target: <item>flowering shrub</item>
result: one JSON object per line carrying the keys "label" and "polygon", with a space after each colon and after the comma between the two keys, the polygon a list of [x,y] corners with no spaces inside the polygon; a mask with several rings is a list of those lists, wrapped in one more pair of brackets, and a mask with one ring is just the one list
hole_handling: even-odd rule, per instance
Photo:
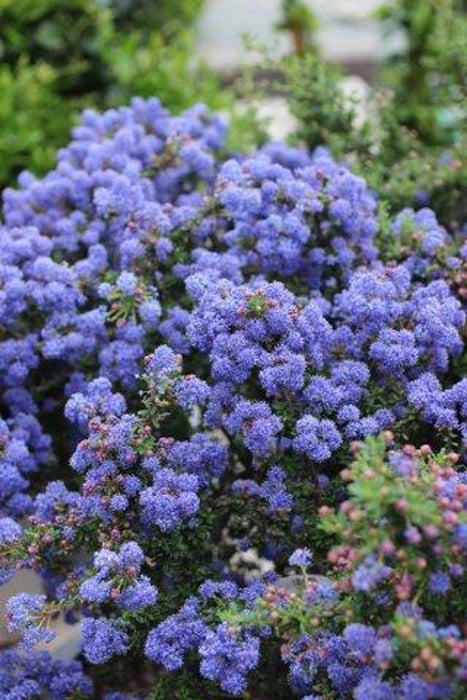
{"label": "flowering shrub", "polygon": [[[403,54],[389,57],[383,76],[369,92],[362,104],[342,92],[343,73],[312,50],[302,56],[287,56],[279,61],[266,60],[265,68],[279,76],[273,85],[278,92],[285,83],[288,87],[288,105],[297,122],[295,137],[312,148],[325,144],[336,158],[346,159],[377,193],[393,216],[405,206],[430,206],[435,210],[439,220],[450,229],[461,227],[465,222],[467,213],[464,194],[467,184],[464,157],[466,145],[465,79],[466,60],[459,58],[464,51],[465,12],[454,11],[455,0],[439,13],[429,12],[429,0],[396,0],[387,4],[385,12],[393,17],[390,24],[407,37]],[[461,70],[455,79],[456,66]]]}
{"label": "flowering shrub", "polygon": [[228,90],[223,91],[215,74],[206,67],[193,66],[194,27],[203,5],[203,0],[160,0],[155,4],[150,0],[67,0],[66,4],[58,0],[34,0],[34,8],[9,0],[0,2],[1,47],[0,86],[3,96],[0,114],[0,190],[16,182],[17,175],[26,167],[34,173],[42,175],[54,166],[56,149],[67,143],[70,129],[79,119],[79,112],[89,104],[101,110],[125,102],[133,95],[150,96],[157,93],[172,109],[183,110],[200,96],[212,106],[219,109],[232,105]]}
{"label": "flowering shrub", "polygon": [[[83,673],[80,663],[75,661],[69,662],[53,661],[46,652],[36,652],[25,656],[14,651],[8,650],[1,652],[0,688],[5,698],[32,698],[45,697],[45,694],[54,700],[61,700],[72,697],[89,697],[92,692],[92,683]],[[111,696],[109,694],[106,699],[110,700]]]}
{"label": "flowering shrub", "polygon": [[[411,444],[385,454],[386,446],[382,439],[369,438],[362,446],[356,445],[357,457],[353,465],[341,472],[342,479],[349,484],[349,498],[341,502],[337,510],[322,505],[318,527],[337,538],[328,553],[329,579],[308,574],[314,562],[308,549],[296,550],[289,559],[290,565],[301,569],[302,575],[278,581],[266,587],[253,608],[234,603],[221,614],[223,622],[256,630],[270,628],[282,638],[281,657],[288,666],[291,686],[298,693],[319,692],[319,697],[408,698],[461,697],[467,674],[467,640],[462,629],[464,592],[460,583],[464,577],[467,485],[453,469],[459,458],[457,453],[433,455],[428,444],[417,449]],[[392,443],[393,435],[386,432],[386,439]]]}
{"label": "flowering shrub", "polygon": [[[443,635],[435,630],[459,622],[458,602],[433,611],[437,667],[427,681],[424,660],[411,668],[418,642],[395,654],[388,681],[375,674],[374,646],[381,636],[388,649],[399,633],[393,594],[413,603],[415,625],[424,602],[426,569],[411,566],[419,543],[408,539],[406,558],[396,556],[403,533],[432,526],[436,564],[426,590],[447,589],[463,572],[463,486],[452,465],[462,463],[466,443],[467,383],[462,377],[464,361],[466,242],[444,231],[430,210],[401,212],[384,237],[376,212],[376,198],[361,179],[320,149],[313,154],[275,144],[226,160],[222,155],[225,126],[199,106],[173,118],[155,101],[135,100],[130,107],[98,115],[87,111],[68,148],[59,153],[57,167],[40,181],[23,174],[18,191],[5,191],[0,251],[1,367],[1,470],[0,570],[3,583],[21,566],[36,569],[46,578],[45,595],[18,594],[8,602],[7,620],[27,648],[51,639],[50,621],[59,614],[80,621],[86,681],[76,665],[76,693],[111,692],[113,685],[144,698],[246,696],[249,681],[254,697],[309,696],[320,663],[318,692],[327,698],[340,697],[434,697],[438,682],[456,692],[462,653],[461,630]],[[267,606],[274,578],[288,572],[290,563],[328,575],[328,558],[347,573],[321,585],[326,604],[319,614],[296,593],[282,596],[271,620]],[[390,429],[394,452],[388,468],[373,436],[359,503],[353,506],[338,472],[347,468],[356,442]],[[36,669],[36,651],[26,661],[6,656],[5,688],[62,672]],[[271,692],[266,683],[276,664],[277,629],[287,632],[284,672]],[[393,489],[415,493],[392,519]],[[324,502],[342,509],[318,528]],[[439,470],[440,505],[432,493],[434,466]],[[400,689],[411,683],[427,688],[417,696]],[[307,632],[313,653],[329,660],[308,662]],[[322,650],[331,632],[336,645],[331,654]],[[428,448],[398,451],[408,441]],[[426,459],[419,479],[415,453]],[[343,553],[331,540],[338,534],[345,543]],[[366,648],[347,661],[348,648]]]}

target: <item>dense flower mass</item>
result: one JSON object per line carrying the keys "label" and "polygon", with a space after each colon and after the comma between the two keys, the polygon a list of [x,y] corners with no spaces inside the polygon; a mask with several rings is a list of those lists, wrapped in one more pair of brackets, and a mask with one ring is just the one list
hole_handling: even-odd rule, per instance
{"label": "dense flower mass", "polygon": [[[225,153],[225,125],[201,106],[171,117],[156,100],[134,100],[131,106],[100,115],[86,111],[70,145],[58,153],[57,167],[41,180],[23,173],[17,189],[4,192],[0,244],[0,582],[9,581],[17,568],[35,568],[44,578],[47,593],[14,595],[7,607],[10,630],[21,634],[28,656],[7,652],[0,659],[0,687],[13,698],[36,697],[38,683],[54,698],[91,696],[93,679],[114,699],[123,690],[144,697],[264,697],[265,677],[277,677],[276,697],[410,700],[448,697],[460,700],[466,669],[466,644],[456,596],[465,577],[466,513],[467,384],[465,378],[465,280],[467,257],[466,237],[446,233],[430,210],[405,210],[384,228],[380,220],[377,197],[364,182],[322,148],[313,153],[273,143],[247,155]],[[49,640],[57,615],[80,622],[83,664],[62,665],[32,648]],[[392,448],[387,455],[376,436],[383,431]],[[365,454],[349,469],[353,453]]]}
{"label": "dense flower mass", "polygon": [[0,662],[0,688],[3,697],[9,700],[15,700],[21,698],[30,698],[49,697],[53,700],[65,700],[71,697],[91,698],[93,694],[93,685],[91,679],[84,674],[80,663],[75,661],[68,662],[51,660],[50,656],[45,652],[36,652],[25,656],[11,650],[1,651]]}
{"label": "dense flower mass", "polygon": [[[466,550],[462,532],[467,522],[467,480],[452,467],[459,455],[453,453],[434,456],[426,444],[418,450],[412,445],[387,453],[384,441],[372,438],[359,447],[356,462],[340,476],[350,484],[350,498],[342,502],[337,510],[322,505],[320,528],[337,536],[338,543],[328,551],[329,578],[310,575],[311,553],[305,549],[296,550],[288,561],[304,573],[295,580],[292,592],[280,581],[268,586],[256,601],[256,613],[231,607],[227,617],[230,625],[245,625],[247,629],[270,626],[283,639],[282,658],[290,667],[289,681],[298,694],[320,689],[326,697],[382,698],[397,699],[461,697],[467,678],[467,641],[463,627],[462,588],[454,590],[465,578]],[[386,524],[384,528],[374,528],[375,519]],[[386,433],[386,442],[393,442],[394,435]]]}

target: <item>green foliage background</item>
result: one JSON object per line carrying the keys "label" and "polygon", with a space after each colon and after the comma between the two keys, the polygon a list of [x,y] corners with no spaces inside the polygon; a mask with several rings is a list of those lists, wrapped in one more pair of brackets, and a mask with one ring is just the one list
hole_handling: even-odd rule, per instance
{"label": "green foliage background", "polygon": [[[134,96],[157,96],[167,108],[177,112],[201,100],[214,109],[233,109],[234,91],[221,86],[219,79],[207,66],[193,64],[193,27],[203,5],[203,0],[0,0],[0,188],[14,184],[18,173],[27,168],[40,176],[53,166],[56,149],[68,142],[70,130],[84,107],[102,109],[127,103]],[[375,94],[379,120],[356,125],[354,106],[344,100],[339,86],[341,71],[321,60],[316,46],[310,39],[306,56],[288,56],[279,67],[281,87],[286,86],[291,111],[298,121],[296,139],[312,148],[325,144],[336,156],[348,160],[390,204],[392,211],[414,203],[422,194],[446,225],[456,225],[467,217],[464,193],[467,188],[467,169],[464,162],[467,109],[467,0],[389,0],[382,5],[378,14],[388,33],[397,28],[405,37],[404,49],[386,59],[380,78],[381,95]],[[234,118],[229,147],[235,151],[261,142],[265,135],[250,109]],[[306,31],[316,29],[316,20],[311,12],[303,16],[302,2],[284,2],[282,30],[292,31],[289,21],[299,18]],[[259,92],[253,80],[252,93]]]}
{"label": "green foliage background", "polygon": [[399,30],[405,38],[404,48],[384,62],[379,78],[372,87],[366,116],[357,118],[357,106],[343,96],[340,84],[342,74],[339,68],[322,61],[313,46],[304,57],[290,56],[281,62],[279,83],[286,86],[291,111],[297,120],[296,140],[313,148],[324,144],[336,157],[347,161],[355,171],[362,175],[381,197],[391,215],[407,206],[430,206],[444,225],[456,230],[466,221],[467,168],[465,158],[467,143],[467,0],[392,0],[381,7],[379,15],[387,32]]}
{"label": "green foliage background", "polygon": [[52,166],[56,149],[67,143],[71,126],[76,122],[81,109],[91,106],[101,109],[126,103],[135,95],[146,97],[157,95],[168,108],[178,111],[198,101],[203,101],[213,108],[225,107],[229,100],[228,93],[221,91],[216,77],[203,66],[193,66],[191,59],[193,38],[192,27],[202,7],[202,0],[0,0],[0,88],[2,96],[0,103],[0,188],[14,183],[18,173],[26,167],[35,173],[42,174]]}

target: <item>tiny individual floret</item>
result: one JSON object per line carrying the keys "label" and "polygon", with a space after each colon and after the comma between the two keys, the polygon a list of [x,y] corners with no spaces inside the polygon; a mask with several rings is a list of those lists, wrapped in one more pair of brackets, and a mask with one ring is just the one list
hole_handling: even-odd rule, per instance
{"label": "tiny individual floret", "polygon": [[295,550],[289,558],[289,564],[296,567],[305,568],[309,567],[312,561],[313,556],[310,550],[306,548]]}

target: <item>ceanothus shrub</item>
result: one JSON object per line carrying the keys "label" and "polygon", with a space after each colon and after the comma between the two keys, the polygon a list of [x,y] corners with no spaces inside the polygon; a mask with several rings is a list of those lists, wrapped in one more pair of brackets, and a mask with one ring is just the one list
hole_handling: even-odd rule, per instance
{"label": "ceanothus shrub", "polygon": [[[384,439],[371,438],[354,448],[356,462],[341,472],[341,479],[348,484],[349,497],[336,509],[323,505],[319,512],[318,527],[336,538],[328,553],[328,578],[312,576],[314,554],[307,548],[295,550],[288,562],[297,571],[292,589],[279,580],[266,586],[252,606],[237,598],[218,612],[223,627],[239,628],[261,640],[257,630],[266,629],[282,639],[281,658],[289,668],[289,680],[293,690],[308,697],[338,697],[402,699],[462,697],[467,679],[467,641],[463,632],[467,515],[467,480],[454,470],[459,454],[443,451],[435,456],[428,445],[406,445],[400,450],[388,450],[394,436],[387,430]],[[384,528],[375,526],[375,522],[384,522]]]}
{"label": "ceanothus shrub", "polygon": [[[285,619],[287,643],[280,674],[277,625],[256,612],[274,582],[290,572],[289,561],[305,569],[312,561],[313,573],[329,575],[329,557],[335,557],[334,532],[318,527],[321,506],[348,508],[347,481],[341,480],[358,442],[391,430],[394,454],[408,441],[456,456],[457,470],[463,469],[467,431],[467,386],[465,378],[465,241],[448,235],[428,210],[402,212],[388,227],[380,224],[376,197],[363,182],[321,148],[313,154],[276,144],[234,158],[224,152],[224,125],[200,106],[173,118],[154,100],[135,100],[131,107],[98,115],[87,111],[69,146],[58,154],[57,168],[41,180],[23,174],[18,191],[5,191],[0,252],[0,308],[3,329],[0,341],[0,474],[0,576],[5,583],[19,566],[40,571],[46,583],[45,595],[18,594],[7,603],[9,628],[21,634],[28,656],[3,655],[0,681],[9,692],[33,694],[44,673],[50,686],[63,671],[33,649],[52,637],[49,621],[60,613],[80,624],[83,649],[68,688],[57,680],[57,697],[91,696],[93,680],[111,699],[115,687],[136,697],[264,697],[334,697],[410,698],[405,688],[412,684],[422,698],[438,697],[437,682],[426,681],[424,664],[412,668],[404,655],[386,680],[374,673],[374,630],[366,631],[370,606],[352,604],[352,630],[336,627],[331,645],[324,618],[316,626],[299,600],[286,598],[273,615],[301,615],[314,634],[299,637]],[[456,499],[452,570],[435,570],[432,584],[440,588],[461,577],[465,538],[462,499]],[[360,581],[378,583],[392,576],[370,550],[343,593]],[[362,537],[389,527],[386,514],[373,509],[373,483],[368,476],[368,518],[361,518]],[[407,601],[426,579],[400,559],[397,577],[411,576]],[[455,698],[459,662],[442,665]],[[435,622],[443,628],[455,623],[456,612],[446,605]],[[366,646],[361,659],[346,661],[348,646]],[[322,583],[326,605],[336,604],[334,586]],[[373,606],[385,606],[384,595],[368,584]],[[446,544],[437,529],[431,540],[435,553]],[[416,503],[406,532],[419,527]],[[324,672],[317,659],[325,647],[330,656]],[[460,627],[454,645],[456,654],[463,650]]]}

